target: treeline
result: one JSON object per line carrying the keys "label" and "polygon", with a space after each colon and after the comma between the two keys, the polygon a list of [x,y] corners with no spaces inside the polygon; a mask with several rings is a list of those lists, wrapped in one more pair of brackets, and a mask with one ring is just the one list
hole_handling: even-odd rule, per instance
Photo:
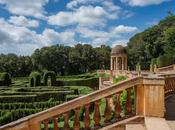
{"label": "treeline", "polygon": [[87,44],[83,45],[82,44],[78,44],[73,47],[60,45],[56,45],[49,47],[44,47],[40,49],[36,49],[34,53],[30,56],[18,56],[14,54],[6,54],[8,55],[1,54],[0,57],[0,72],[6,72],[10,73],[13,77],[28,76],[33,71],[39,71],[41,72],[47,70],[51,71],[55,71],[58,75],[69,75],[82,73],[89,72],[99,69],[109,69],[110,63],[110,55],[111,49],[109,46],[93,47],[91,45]]}
{"label": "treeline", "polygon": [[166,66],[175,63],[175,15],[171,14],[170,15],[165,18],[165,19],[160,21],[159,24],[147,29],[144,31],[135,35],[135,36],[131,38],[129,42],[127,47],[127,51],[129,56],[129,65],[133,70],[136,65],[136,64],[140,64],[143,70],[144,69],[148,69],[151,63],[152,64],[157,64],[159,68],[160,67]]}

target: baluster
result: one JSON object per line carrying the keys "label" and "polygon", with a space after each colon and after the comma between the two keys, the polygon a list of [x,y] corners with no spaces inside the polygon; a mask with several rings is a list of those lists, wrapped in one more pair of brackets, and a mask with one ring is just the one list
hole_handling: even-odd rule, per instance
{"label": "baluster", "polygon": [[53,117],[54,125],[54,130],[59,130],[58,125],[58,117]]}
{"label": "baluster", "polygon": [[119,120],[121,118],[121,114],[120,116],[122,110],[120,100],[121,92],[120,92],[118,93],[117,94],[117,100],[115,104],[115,114],[116,120]]}
{"label": "baluster", "polygon": [[75,114],[74,125],[74,130],[79,130],[80,128],[79,115],[80,108],[78,108],[74,110]]}
{"label": "baluster", "polygon": [[106,105],[104,114],[105,118],[105,123],[109,122],[111,117],[111,111],[110,102],[111,96],[107,97],[106,98]]}
{"label": "baluster", "polygon": [[48,119],[43,121],[44,125],[44,130],[48,130],[48,124],[49,120]]}
{"label": "baluster", "polygon": [[90,104],[86,104],[88,105],[85,105],[85,119],[84,117],[85,130],[89,130],[90,128],[90,111],[89,113]]}
{"label": "baluster", "polygon": [[69,124],[69,112],[63,114],[64,120],[64,130],[69,130],[70,129]]}
{"label": "baluster", "polygon": [[133,88],[130,88],[125,91],[127,91],[127,95],[126,106],[126,115],[128,115],[132,113],[132,106],[131,93],[131,89]]}
{"label": "baluster", "polygon": [[99,106],[100,100],[96,101],[95,100],[95,105],[94,118],[94,122],[95,122],[94,126],[96,127],[100,126],[101,117],[100,114]]}

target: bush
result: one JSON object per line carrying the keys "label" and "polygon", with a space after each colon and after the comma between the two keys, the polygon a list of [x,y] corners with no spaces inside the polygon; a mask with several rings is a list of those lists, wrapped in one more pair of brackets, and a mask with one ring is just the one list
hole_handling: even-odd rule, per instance
{"label": "bush", "polygon": [[119,82],[127,79],[127,77],[123,76],[118,76],[117,78],[113,78],[113,82],[116,83],[118,83]]}
{"label": "bush", "polygon": [[65,101],[66,99],[66,95],[68,94],[72,94],[75,92],[66,91],[64,92],[49,92],[35,93],[32,95],[14,95],[0,96],[0,102],[3,103],[21,102],[34,102],[47,101],[51,98],[53,98],[58,101]]}
{"label": "bush", "polygon": [[9,73],[5,72],[4,73],[0,73],[0,86],[9,86],[11,83],[11,77]]}
{"label": "bush", "polygon": [[40,86],[41,82],[41,76],[39,72],[31,72],[30,76],[29,77],[30,82],[29,80],[30,83],[30,87],[33,87]]}
{"label": "bush", "polygon": [[99,83],[99,78],[97,77],[93,78],[81,79],[75,79],[65,80],[61,80],[57,81],[57,85],[60,86],[87,86],[94,89],[98,89]]}
{"label": "bush", "polygon": [[48,86],[48,84],[49,86],[48,81],[49,76],[51,79],[51,83],[50,84],[52,86],[54,86],[56,82],[56,73],[53,71],[46,71],[43,76],[44,84],[46,86]]}
{"label": "bush", "polygon": [[166,55],[161,55],[163,56],[159,56],[157,59],[157,63],[158,67],[162,67],[170,65],[174,63],[174,59],[173,61],[174,58],[172,56]]}

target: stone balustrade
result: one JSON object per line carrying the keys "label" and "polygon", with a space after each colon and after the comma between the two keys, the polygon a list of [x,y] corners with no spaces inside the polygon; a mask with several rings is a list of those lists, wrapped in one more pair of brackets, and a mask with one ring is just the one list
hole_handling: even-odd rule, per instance
{"label": "stone balustrade", "polygon": [[[73,129],[76,130],[80,130],[80,126],[81,127],[86,130],[93,129],[97,129],[115,122],[118,122],[122,120],[135,115],[150,116],[159,117],[163,117],[164,113],[164,78],[149,78],[138,77],[130,79],[121,82],[108,88],[101,89],[92,93],[78,98],[62,104],[41,112],[24,118],[1,127],[0,126],[0,130],[42,130],[40,129],[48,130],[50,125],[52,125],[54,130],[61,130],[59,129],[69,130],[71,126],[70,127],[70,122],[72,119]],[[124,89],[127,93],[126,101],[123,103],[121,99],[121,95]],[[101,104],[102,100],[105,101],[104,110],[103,114],[101,111]],[[83,119],[80,119],[79,115],[81,110],[81,114],[83,108]],[[63,129],[59,125],[61,120],[63,123]]]}

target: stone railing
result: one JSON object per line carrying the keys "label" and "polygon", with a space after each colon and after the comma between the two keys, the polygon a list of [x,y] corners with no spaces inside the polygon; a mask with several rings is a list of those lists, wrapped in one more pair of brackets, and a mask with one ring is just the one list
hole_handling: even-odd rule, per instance
{"label": "stone railing", "polygon": [[[80,130],[80,127],[83,127],[83,129],[88,130],[92,128],[95,129],[108,125],[111,123],[117,122],[132,116],[135,115],[162,117],[163,117],[164,113],[164,78],[152,78],[152,79],[140,77],[136,77],[119,83],[110,87],[99,90],[85,96],[83,96],[65,103],[41,112],[27,117],[11,123],[4,126],[0,127],[0,130],[39,130],[41,129],[48,130],[52,124],[53,129],[56,130],[60,129],[60,116],[64,125],[62,129],[66,130],[70,129],[71,120],[72,122],[74,130]],[[121,104],[121,95],[124,89],[127,93],[126,102]],[[83,119],[79,119],[79,114],[83,107],[84,109],[83,114]],[[102,113],[101,109],[102,101],[105,101],[105,105],[103,106],[104,110]]]}
{"label": "stone railing", "polygon": [[162,67],[157,69],[158,72],[162,72],[175,70],[175,65],[169,65],[171,66]]}

